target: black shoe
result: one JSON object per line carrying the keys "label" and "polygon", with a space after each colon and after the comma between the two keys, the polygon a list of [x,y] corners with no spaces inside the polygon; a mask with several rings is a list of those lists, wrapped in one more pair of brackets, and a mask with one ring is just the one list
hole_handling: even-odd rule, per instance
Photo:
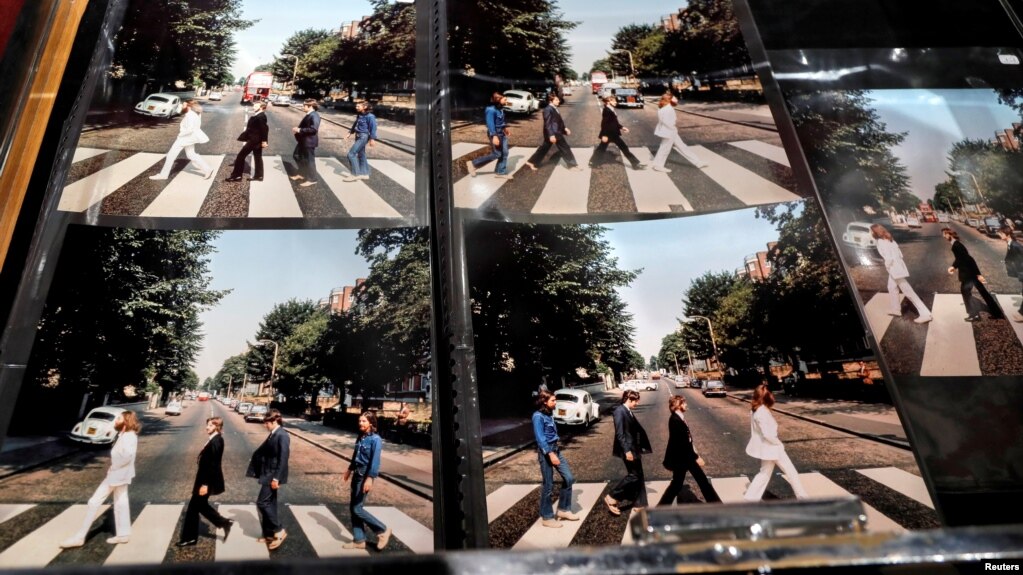
{"label": "black shoe", "polygon": [[227,519],[226,524],[222,526],[224,533],[223,542],[227,543],[226,542],[229,535],[234,524],[234,520]]}
{"label": "black shoe", "polygon": [[178,541],[175,545],[180,548],[193,546],[197,545],[197,539],[193,539],[187,541],[181,540],[183,541]]}
{"label": "black shoe", "polygon": [[975,314],[973,315],[967,316],[967,317],[963,319],[968,322],[976,322],[981,320],[981,318],[979,314]]}
{"label": "black shoe", "polygon": [[226,178],[225,181],[228,182],[239,182],[243,179],[239,176],[231,176],[233,177]]}
{"label": "black shoe", "polygon": [[249,180],[252,181],[263,181],[264,178],[261,176],[257,177],[250,177]]}

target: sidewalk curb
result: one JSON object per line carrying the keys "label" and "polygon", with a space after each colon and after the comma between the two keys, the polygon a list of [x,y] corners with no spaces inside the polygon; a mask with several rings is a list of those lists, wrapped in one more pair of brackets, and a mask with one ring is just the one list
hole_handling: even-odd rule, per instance
{"label": "sidewalk curb", "polygon": [[0,481],[20,474],[38,469],[67,458],[82,452],[84,448],[77,446],[69,446],[70,450],[67,452],[42,461],[33,463],[2,474],[0,474]]}
{"label": "sidewalk curb", "polygon": [[[396,478],[385,472],[381,471],[379,476],[396,485],[416,495],[424,498],[433,502],[433,495],[423,490],[400,479]],[[348,462],[352,461],[350,457],[336,450],[311,439],[300,432],[296,432],[295,428],[291,427],[284,427],[290,434]]]}
{"label": "sidewalk curb", "polygon": [[[912,451],[912,447],[908,441],[904,442],[890,439],[872,434],[853,430],[800,414],[795,413],[784,409],[777,409],[777,403],[770,410],[780,413],[838,431],[844,432],[852,435],[909,451]],[[735,394],[729,393],[727,396],[733,399],[747,403],[751,401]]]}
{"label": "sidewalk curb", "polygon": [[778,131],[776,126],[770,127],[765,126],[742,121],[732,120],[710,115],[705,113],[695,112],[677,107],[674,108],[680,112],[708,119],[725,122],[761,130],[777,133]]}

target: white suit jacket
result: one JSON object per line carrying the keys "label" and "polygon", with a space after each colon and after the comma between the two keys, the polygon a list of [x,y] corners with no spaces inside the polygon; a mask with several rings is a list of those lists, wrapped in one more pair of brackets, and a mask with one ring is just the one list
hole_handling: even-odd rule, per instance
{"label": "white suit jacket", "polygon": [[185,146],[205,143],[209,141],[208,137],[201,129],[201,120],[200,116],[190,109],[185,114],[179,128],[179,134],[175,143]]}
{"label": "white suit jacket", "polygon": [[745,452],[752,457],[764,460],[777,460],[784,451],[784,447],[777,435],[777,424],[770,411],[766,406],[761,405],[751,416],[751,437]]}
{"label": "white suit jacket", "polygon": [[125,485],[130,484],[132,479],[135,475],[135,460],[137,449],[137,436],[135,432],[128,431],[120,434],[111,451],[111,464],[106,477],[107,483],[112,486]]}
{"label": "white suit jacket", "polygon": [[658,109],[657,115],[659,119],[654,131],[655,135],[662,138],[672,138],[678,134],[676,126],[676,112],[673,106],[669,104]]}
{"label": "white suit jacket", "polygon": [[879,253],[883,259],[887,270],[891,278],[896,279],[900,279],[909,277],[909,273],[904,261],[902,253],[899,247],[894,241],[878,238],[876,241],[876,246]]}

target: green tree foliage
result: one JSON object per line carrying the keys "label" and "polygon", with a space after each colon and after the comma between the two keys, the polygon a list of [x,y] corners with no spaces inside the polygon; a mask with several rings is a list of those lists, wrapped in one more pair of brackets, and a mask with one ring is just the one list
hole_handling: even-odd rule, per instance
{"label": "green tree foliage", "polygon": [[[289,83],[296,71],[306,77],[309,53],[319,44],[335,36],[328,29],[306,29],[294,33],[285,41],[279,51],[279,57],[276,57],[270,65],[268,70],[273,74],[275,81]],[[295,56],[298,58],[297,69]]]}
{"label": "green tree foliage", "polygon": [[275,347],[272,343],[261,343],[265,340],[275,342],[277,346],[277,368],[279,372],[282,361],[280,348],[287,339],[292,336],[298,327],[305,323],[319,311],[315,303],[310,300],[300,300],[292,298],[283,303],[276,304],[264,317],[260,323],[247,358],[248,364],[257,367],[256,371],[263,374],[268,378],[273,370],[273,362]]}
{"label": "green tree foliage", "polygon": [[658,357],[662,365],[666,365],[674,367],[677,365],[680,370],[685,371],[686,367],[689,363],[689,358],[686,349],[684,340],[680,331],[676,330],[662,337],[661,346],[658,353]]}
{"label": "green tree foliage", "polygon": [[704,320],[693,317],[702,316],[708,318],[713,322],[714,316],[724,299],[729,293],[737,280],[732,272],[722,271],[720,272],[707,272],[691,281],[682,300],[684,315],[691,320],[682,324],[682,336],[685,348],[689,349],[696,357],[705,358],[713,356],[714,350],[710,332],[712,327]]}
{"label": "green tree foliage", "polygon": [[248,353],[242,353],[228,358],[223,363],[220,369],[213,377],[209,389],[211,391],[220,391],[236,393],[243,389],[243,385],[247,382],[246,374],[247,358]]}
{"label": "green tree foliage", "polygon": [[276,391],[290,398],[309,396],[315,398],[321,389],[329,386],[333,383],[327,359],[330,350],[325,347],[330,339],[326,337],[331,315],[325,310],[317,310],[304,322],[298,325],[282,343],[279,353],[277,372],[278,376],[275,385]]}
{"label": "green tree foliage", "polygon": [[212,85],[231,83],[230,69],[236,53],[233,36],[235,32],[246,29],[256,22],[241,18],[243,0],[130,0],[122,26],[117,36],[113,65],[128,75],[152,82],[156,87],[172,85],[179,80],[190,86],[196,81]]}
{"label": "green tree foliage", "polygon": [[141,390],[155,380],[165,393],[192,385],[194,375],[190,367],[199,352],[203,336],[198,318],[202,311],[216,305],[227,292],[210,289],[211,275],[208,266],[217,232],[191,231],[164,231],[71,227],[62,249],[61,257],[38,328],[38,334],[22,397],[31,398],[52,389],[70,402],[79,402],[83,392],[120,394],[128,385]]}
{"label": "green tree foliage", "polygon": [[748,67],[751,73],[750,59],[731,0],[690,0],[686,8],[681,11],[679,21],[681,30],[666,34],[659,62],[669,67],[663,70],[670,75],[695,71],[702,74]]}
{"label": "green tree foliage", "polygon": [[905,167],[893,152],[893,148],[904,141],[906,133],[890,133],[873,108],[868,97],[861,91],[815,92],[796,95],[789,99],[789,110],[822,199],[830,210],[849,212],[846,221],[854,220],[864,206],[882,210],[907,211],[916,207],[920,200],[910,192],[908,175]]}
{"label": "green tree foliage", "polygon": [[[633,65],[637,70],[642,68],[643,63],[637,55],[637,50],[641,42],[648,36],[653,34],[657,27],[653,25],[629,24],[621,28],[614,34],[611,44],[611,52],[608,56],[608,63],[620,75],[631,75]],[[631,62],[629,55],[626,51],[632,54]]]}
{"label": "green tree foliage", "polygon": [[949,152],[949,180],[942,183],[955,189],[963,198],[966,204],[979,204],[983,203],[996,212],[1015,217],[1023,213],[1023,194],[1018,193],[1023,186],[1023,153],[1004,149],[1001,145],[981,140],[966,139],[954,144]]}
{"label": "green tree foliage", "polygon": [[964,208],[964,202],[957,182],[953,181],[939,182],[935,187],[935,193],[933,201],[934,209],[950,213],[959,211]]}
{"label": "green tree foliage", "polygon": [[[587,225],[542,226],[479,222],[470,230],[468,240],[469,277],[478,371],[482,386],[511,382],[531,389],[543,382],[555,387],[564,378],[575,378],[577,368],[594,369],[599,362],[619,372],[634,363],[632,318],[616,290],[630,284],[639,272],[620,270],[603,235],[606,228]],[[639,355],[638,366],[642,367],[646,361]]]}

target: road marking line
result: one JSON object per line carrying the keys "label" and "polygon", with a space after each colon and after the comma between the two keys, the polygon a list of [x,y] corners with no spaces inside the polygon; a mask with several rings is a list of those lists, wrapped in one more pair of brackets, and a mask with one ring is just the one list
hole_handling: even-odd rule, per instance
{"label": "road marking line", "polygon": [[[542,519],[538,519],[533,525],[511,549],[544,549],[568,547],[598,500],[606,485],[605,483],[575,483],[573,487],[573,500],[572,511],[579,515],[580,521],[561,521],[562,528],[554,529],[543,527]],[[604,503],[600,502],[602,508]]]}
{"label": "road marking line", "polygon": [[690,146],[694,153],[709,165],[701,171],[722,187],[729,193],[747,205],[756,205],[801,200],[799,196],[739,165],[717,154],[702,146]]}
{"label": "road marking line", "polygon": [[[213,183],[213,176],[208,180],[204,179],[203,175],[181,170],[140,215],[144,217],[197,217]],[[217,156],[202,156],[210,165],[215,175],[219,169],[224,159],[223,155]]]}
{"label": "road marking line", "polygon": [[163,562],[175,531],[178,519],[184,506],[180,504],[161,505],[148,504],[132,524],[132,535],[128,543],[115,545],[113,550],[103,565],[146,564],[159,564]]}
{"label": "road marking line", "polygon": [[[645,485],[647,493],[648,503],[648,508],[654,507],[663,495],[671,481],[669,480],[658,480],[654,481],[646,481]],[[624,545],[630,545],[634,543],[631,526],[632,522],[632,517],[640,512],[633,509],[630,514],[630,519],[621,542]]]}
{"label": "road marking line", "polygon": [[308,506],[290,505],[290,508],[306,537],[319,558],[350,556],[366,556],[370,553],[364,549],[343,549],[343,544],[354,541],[351,533],[328,509],[325,505],[312,505]]}
{"label": "road marking line", "polygon": [[460,158],[484,147],[490,147],[490,144],[485,144],[466,142],[459,142],[452,145],[452,160],[456,161]]}
{"label": "road marking line", "polygon": [[[855,496],[820,473],[819,472],[799,473],[800,480],[811,498],[833,498],[851,497]],[[872,532],[903,532],[904,528],[871,506],[863,502],[863,507],[867,517],[867,531]]]}
{"label": "road marking line", "polygon": [[928,328],[920,376],[980,376],[981,372],[972,323],[963,320],[967,314],[962,298],[957,294],[936,294],[932,307],[933,319]]}
{"label": "road marking line", "polygon": [[0,504],[0,524],[28,510],[35,506],[34,504]]}
{"label": "road marking line", "polygon": [[[574,171],[569,169],[567,164],[562,157],[546,182],[540,196],[532,208],[531,213],[540,214],[578,214],[587,212],[590,181],[592,170],[584,167],[582,171]],[[587,166],[593,154],[592,148],[573,149],[578,166]]]}
{"label": "road marking line", "polygon": [[487,504],[488,523],[492,523],[493,521],[512,507],[520,500],[538,488],[535,484],[508,484],[502,486],[487,496],[486,500]]}
{"label": "road marking line", "polygon": [[409,192],[415,193],[415,172],[404,167],[390,160],[368,160],[370,166],[397,183]]}
{"label": "road marking line", "polygon": [[[888,314],[890,307],[889,292],[878,292],[864,305],[864,312],[867,317],[868,323],[876,341],[880,343],[894,318],[895,317]],[[900,303],[905,296],[900,294]]]}
{"label": "road marking line", "polygon": [[350,174],[349,170],[335,158],[317,158],[316,163],[319,174],[332,193],[342,205],[351,217],[361,218],[374,217],[398,218],[402,216],[361,180],[347,182],[343,180],[343,175]]}
{"label": "road marking line", "polygon": [[1023,343],[1023,323],[1012,321],[1010,317],[1020,309],[1021,295],[1001,294],[994,294],[1000,306],[1005,312],[1006,317],[1019,340]]}
{"label": "road marking line", "polygon": [[76,148],[73,155],[72,163],[76,163],[108,152],[108,150],[89,148]]}
{"label": "road marking line", "polygon": [[266,544],[256,541],[263,536],[256,505],[219,505],[217,510],[222,516],[235,522],[229,541],[225,543],[218,537],[216,542],[215,561],[233,561],[263,559],[269,559],[270,554]]}
{"label": "road marking line", "polygon": [[[660,213],[671,212],[671,205],[681,205],[685,211],[694,211],[693,206],[677,187],[667,173],[656,171],[650,168],[643,170],[634,170],[623,154],[620,159],[626,166],[626,174],[628,182],[637,206],[637,211],[643,213]],[[653,155],[647,147],[637,147],[633,150],[639,161],[650,166],[653,160]]]}
{"label": "road marking line", "polygon": [[886,468],[856,469],[857,472],[878,482],[934,510],[934,506],[923,479],[916,475],[894,467],[884,467]]}
{"label": "road marking line", "polygon": [[102,200],[163,159],[165,155],[152,153],[137,153],[84,178],[66,186],[63,190],[57,209],[61,211],[80,212],[85,211]]}
{"label": "road marking line", "polygon": [[393,536],[417,554],[428,554],[434,552],[434,535],[432,530],[424,526],[397,508],[391,507],[377,507],[365,506],[366,510],[385,524],[392,530]]}
{"label": "road marking line", "polygon": [[289,178],[283,164],[283,159],[279,156],[264,157],[264,181],[249,181],[249,202],[248,217],[292,217],[299,218],[303,216]]}
{"label": "road marking line", "polygon": [[721,499],[723,503],[728,503],[745,502],[743,496],[750,482],[748,478],[743,475],[738,477],[714,478],[710,478],[711,483]]}
{"label": "road marking line", "polygon": [[[17,542],[0,554],[0,567],[9,568],[45,567],[62,551],[59,544],[76,533],[84,520],[88,509],[88,505],[73,505]],[[110,505],[101,505],[96,518],[100,518],[109,509]]]}
{"label": "road marking line", "polygon": [[790,168],[790,163],[783,147],[772,145],[765,142],[754,140],[749,140],[745,141],[729,142],[730,145],[770,160],[774,162]]}
{"label": "road marking line", "polygon": [[[462,208],[477,209],[493,196],[508,180],[498,178],[492,173],[480,173],[475,177],[467,176],[460,179],[454,184],[455,207]],[[509,148],[508,174],[513,175],[525,165],[525,161],[532,152],[530,148],[518,147]]]}

